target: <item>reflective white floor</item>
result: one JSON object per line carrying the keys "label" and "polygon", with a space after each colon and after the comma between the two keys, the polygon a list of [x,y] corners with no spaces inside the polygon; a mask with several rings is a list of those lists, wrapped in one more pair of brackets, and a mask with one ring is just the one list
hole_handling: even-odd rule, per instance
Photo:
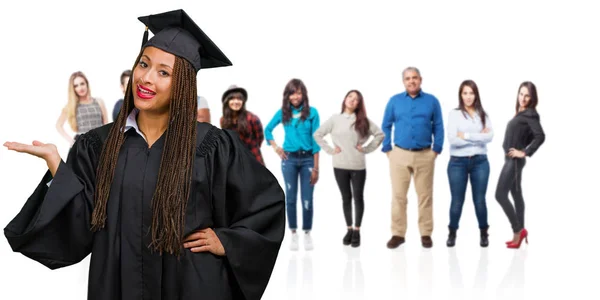
{"label": "reflective white floor", "polygon": [[[364,241],[372,244],[356,248],[333,245],[322,239],[315,239],[316,250],[291,252],[286,247],[282,250],[271,280],[263,299],[422,299],[544,299],[557,296],[561,299],[600,299],[597,287],[600,265],[596,254],[598,250],[597,246],[586,251],[577,247],[547,248],[537,241],[518,250],[510,250],[502,247],[500,238],[494,238],[488,249],[479,248],[476,241],[462,239],[457,247],[450,249],[441,244],[443,240],[433,240],[438,243],[431,249],[422,249],[415,239],[409,239],[405,245],[393,250],[385,249],[385,243],[376,243],[367,236]],[[2,249],[4,266],[0,286],[0,299],[85,299],[87,284],[87,266],[89,258],[77,265],[63,269],[50,271],[23,257]]]}
{"label": "reflective white floor", "polygon": [[585,257],[592,258],[592,253],[585,254],[581,251],[563,248],[564,252],[538,247],[539,241],[530,246],[524,245],[521,249],[513,250],[503,247],[504,241],[496,237],[489,248],[478,248],[476,236],[472,240],[460,239],[456,248],[447,248],[441,239],[433,241],[438,243],[431,249],[422,249],[418,239],[410,239],[408,243],[394,250],[385,249],[385,240],[376,244],[355,248],[340,245],[325,249],[325,245],[316,244],[316,250],[309,252],[302,251],[294,252],[283,249],[264,299],[541,299],[545,297],[578,295],[576,299],[598,299],[599,293],[594,287],[593,276],[598,276],[598,259],[590,260],[585,264]]}
{"label": "reflective white floor", "polygon": [[[486,248],[479,247],[479,232],[470,193],[466,196],[455,248],[446,247],[449,201],[446,170],[447,157],[440,157],[436,163],[434,198],[434,217],[433,248],[427,250],[421,246],[418,229],[417,202],[413,185],[409,190],[407,233],[405,244],[394,250],[387,249],[386,244],[390,237],[390,193],[388,183],[387,161],[379,155],[371,155],[365,191],[365,210],[361,232],[362,245],[358,248],[343,246],[341,240],[345,233],[344,220],[339,193],[331,172],[323,171],[315,192],[315,215],[312,235],[315,249],[309,252],[303,250],[301,237],[300,251],[289,251],[290,235],[287,231],[270,284],[263,299],[499,299],[540,299],[557,296],[572,299],[600,299],[600,293],[597,289],[600,268],[599,245],[594,237],[594,228],[599,228],[596,220],[597,204],[592,201],[582,210],[574,199],[585,199],[586,191],[549,188],[570,185],[553,176],[547,176],[547,168],[532,160],[524,177],[524,196],[526,200],[526,226],[529,232],[529,244],[524,243],[520,249],[507,249],[504,242],[512,238],[510,224],[494,197],[497,172],[490,173],[487,201],[490,245]],[[499,170],[501,161],[490,159],[495,171]],[[328,170],[329,161],[325,158],[321,170]],[[301,214],[299,210],[298,223],[301,227]]]}

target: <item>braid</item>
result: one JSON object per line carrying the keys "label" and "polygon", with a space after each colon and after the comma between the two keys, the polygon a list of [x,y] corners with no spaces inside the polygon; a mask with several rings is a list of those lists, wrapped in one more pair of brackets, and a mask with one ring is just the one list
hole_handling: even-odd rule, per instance
{"label": "braid", "polygon": [[[97,181],[96,191],[94,195],[94,209],[92,214],[91,231],[97,231],[104,228],[106,219],[106,207],[109,196],[112,183],[120,149],[124,141],[124,129],[127,117],[134,107],[133,103],[132,80],[130,80],[126,89],[123,106],[120,111],[118,116],[110,130],[108,137],[104,145],[102,150],[96,175]],[[132,69],[138,64],[142,53],[140,53]]]}
{"label": "braid", "polygon": [[160,252],[165,251],[172,254],[179,254],[182,248],[187,203],[190,191],[194,157],[195,157],[196,135],[196,121],[197,109],[195,71],[188,62],[176,57],[173,73],[172,96],[170,106],[170,123],[167,129],[165,144],[161,160],[156,190],[152,202],[152,241],[151,248]]}

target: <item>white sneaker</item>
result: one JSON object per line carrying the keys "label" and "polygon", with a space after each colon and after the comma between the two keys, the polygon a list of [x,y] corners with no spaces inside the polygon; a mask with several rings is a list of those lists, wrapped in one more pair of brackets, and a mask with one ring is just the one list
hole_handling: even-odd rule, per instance
{"label": "white sneaker", "polygon": [[292,238],[290,246],[290,250],[295,251],[297,251],[299,248],[299,238],[297,233],[292,233]]}
{"label": "white sneaker", "polygon": [[313,249],[313,243],[312,238],[308,232],[304,234],[304,242],[305,250],[309,251]]}

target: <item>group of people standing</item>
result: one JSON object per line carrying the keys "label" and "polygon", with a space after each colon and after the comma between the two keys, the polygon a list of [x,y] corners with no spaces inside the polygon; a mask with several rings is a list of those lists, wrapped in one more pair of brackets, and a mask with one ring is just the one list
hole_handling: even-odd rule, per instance
{"label": "group of people standing", "polygon": [[[392,237],[387,244],[387,248],[396,248],[405,242],[407,211],[407,194],[412,178],[418,197],[418,223],[423,247],[432,247],[433,215],[433,179],[436,157],[442,152],[445,136],[449,143],[450,158],[447,168],[451,199],[449,217],[447,247],[455,245],[468,183],[469,181],[480,231],[480,245],[485,248],[489,245],[486,197],[490,169],[486,146],[493,140],[494,130],[491,119],[484,109],[476,82],[466,79],[459,87],[457,108],[449,112],[446,131],[438,98],[421,90],[421,74],[417,68],[409,67],[403,71],[404,92],[395,95],[388,101],[380,127],[367,117],[363,95],[357,90],[350,90],[343,99],[340,111],[321,124],[319,113],[315,107],[310,106],[307,89],[301,79],[291,79],[284,88],[282,104],[265,128],[257,115],[247,110],[248,91],[242,87],[231,85],[222,95],[222,115],[218,122],[222,129],[233,130],[259,163],[265,165],[261,150],[264,140],[281,158],[281,170],[285,184],[288,227],[292,232],[290,249],[298,251],[299,241],[297,215],[298,197],[300,193],[305,250],[314,249],[311,234],[313,219],[313,190],[319,178],[319,154],[321,149],[332,156],[335,179],[341,194],[343,211],[347,230],[342,240],[344,245],[360,246],[360,229],[364,212],[364,190],[367,172],[365,155],[374,151],[381,145],[388,158],[392,189],[391,222]],[[532,156],[544,141],[545,137],[536,108],[538,100],[535,84],[525,81],[519,86],[514,118],[507,125],[503,146],[506,157],[496,189],[496,198],[510,221],[515,236],[506,244],[510,248],[518,248],[527,235],[524,225],[524,202],[521,190],[521,174],[525,165],[525,156]],[[78,135],[108,122],[102,99],[90,97],[89,83],[83,73],[77,72],[70,77],[69,101],[58,122],[59,128],[66,119]],[[204,97],[198,96],[198,121],[210,123],[210,111]],[[285,136],[281,146],[274,140],[273,131],[279,124],[283,125]],[[126,70],[121,75],[121,89],[125,92],[132,71]],[[122,98],[114,105],[113,119],[117,118],[123,102]],[[330,146],[325,138],[329,134],[334,144]],[[514,204],[509,201],[509,192],[512,196]],[[60,127],[61,135],[68,137]]]}
{"label": "group of people standing", "polygon": [[[465,198],[467,183],[471,183],[473,200],[480,231],[480,246],[485,247],[489,246],[486,197],[490,168],[487,153],[487,145],[493,140],[494,132],[491,119],[484,109],[476,83],[471,80],[464,80],[458,88],[458,107],[449,112],[446,131],[444,127],[440,104],[436,97],[421,90],[421,76],[418,69],[411,67],[403,71],[403,80],[406,91],[392,97],[386,106],[382,127],[385,134],[382,150],[389,158],[392,183],[392,236],[387,244],[388,248],[396,248],[405,242],[407,193],[412,176],[418,196],[419,217],[418,221],[422,246],[426,248],[432,247],[433,215],[433,178],[436,158],[442,152],[445,134],[450,143],[450,158],[447,169],[451,198],[448,230],[447,247],[455,246],[459,223]],[[495,196],[512,225],[513,238],[506,242],[507,248],[519,248],[523,240],[527,241],[527,231],[524,226],[524,203],[521,187],[521,176],[526,157],[531,157],[545,140],[545,135],[536,109],[538,101],[536,86],[530,82],[523,82],[518,89],[514,116],[507,125],[503,145],[505,160],[497,184]],[[513,197],[514,205],[509,201],[509,191]]]}
{"label": "group of people standing", "polygon": [[[292,231],[290,250],[298,250],[299,242],[297,214],[298,195],[301,203],[305,250],[311,250],[314,246],[310,233],[313,221],[313,190],[319,178],[319,154],[321,149],[331,156],[335,179],[341,194],[343,211],[347,230],[342,240],[343,244],[358,247],[360,243],[360,229],[364,212],[364,190],[367,172],[365,155],[374,151],[381,145],[388,158],[392,187],[391,228],[392,236],[387,244],[387,248],[396,248],[405,242],[407,211],[407,194],[412,178],[418,197],[418,221],[422,247],[432,247],[433,215],[433,181],[436,157],[442,152],[445,136],[450,144],[450,158],[447,168],[451,199],[449,217],[447,247],[455,247],[460,218],[469,180],[480,231],[480,247],[489,246],[486,197],[490,168],[486,146],[493,140],[494,130],[491,119],[484,109],[476,82],[467,79],[459,85],[458,107],[449,112],[446,131],[438,98],[421,90],[422,76],[417,68],[409,67],[403,71],[403,81],[406,91],[391,97],[386,106],[381,128],[367,117],[363,95],[357,90],[350,90],[343,99],[340,111],[321,124],[318,110],[309,104],[307,88],[301,80],[292,78],[284,88],[282,104],[263,131],[259,117],[246,111],[244,105],[247,98],[246,90],[234,86],[223,95],[224,111],[221,120],[222,128],[238,130],[240,137],[260,162],[265,164],[259,149],[264,138],[281,159],[281,169],[285,185],[288,228]],[[545,137],[536,108],[538,100],[535,84],[523,81],[518,90],[514,116],[507,126],[503,144],[505,160],[496,188],[496,198],[511,223],[514,235],[506,244],[508,248],[519,248],[523,240],[527,241],[527,231],[524,227],[524,203],[521,187],[521,178],[526,156],[531,157],[544,141]],[[285,134],[281,146],[274,140],[273,130],[282,123]],[[324,139],[328,134],[331,138],[333,146]],[[233,112],[238,109],[244,114],[238,115]],[[514,204],[508,199],[509,192],[513,198]]]}
{"label": "group of people standing", "polygon": [[[403,71],[403,81],[406,91],[393,96],[386,105],[381,128],[367,117],[364,100],[360,91],[352,90],[346,94],[339,111],[320,125],[318,110],[310,105],[307,90],[301,80],[293,79],[285,86],[282,105],[264,129],[267,142],[282,160],[281,167],[285,184],[288,226],[292,233],[290,249],[296,251],[299,247],[297,216],[298,182],[300,192],[305,249],[310,251],[314,247],[310,232],[312,228],[314,187],[319,177],[319,155],[321,148],[332,157],[335,177],[341,196],[347,230],[342,240],[343,244],[358,247],[360,243],[360,229],[364,212],[364,187],[367,173],[365,155],[374,151],[381,145],[388,158],[392,187],[391,228],[392,236],[386,247],[393,249],[404,243],[407,226],[407,194],[412,178],[418,197],[418,221],[422,247],[433,247],[431,236],[433,229],[433,182],[436,157],[442,152],[445,136],[450,144],[450,158],[447,168],[451,199],[446,246],[455,247],[460,218],[469,180],[480,231],[480,247],[489,246],[486,195],[490,172],[490,166],[487,155],[487,145],[493,140],[494,130],[491,119],[484,109],[476,83],[469,79],[460,84],[458,94],[458,107],[449,112],[446,131],[438,98],[421,90],[422,76],[417,68],[409,67]],[[528,241],[524,220],[524,202],[521,187],[522,173],[526,157],[531,157],[546,139],[537,110],[538,97],[535,85],[530,82],[523,82],[518,89],[514,116],[507,125],[503,144],[505,159],[496,188],[495,197],[512,225],[513,236],[506,244],[508,248],[519,248],[523,240]],[[274,141],[272,131],[279,123],[283,124],[285,135],[282,147]],[[326,135],[331,135],[332,146],[325,139]],[[514,204],[508,198],[511,193]]]}

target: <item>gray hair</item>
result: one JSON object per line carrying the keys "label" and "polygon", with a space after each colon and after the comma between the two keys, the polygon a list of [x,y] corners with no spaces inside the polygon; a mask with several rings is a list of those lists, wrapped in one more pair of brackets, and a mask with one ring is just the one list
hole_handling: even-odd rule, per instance
{"label": "gray hair", "polygon": [[415,67],[410,66],[410,67],[405,68],[402,73],[402,77],[404,77],[405,73],[408,71],[412,71],[416,72],[419,77],[421,77],[421,75],[419,69]]}

